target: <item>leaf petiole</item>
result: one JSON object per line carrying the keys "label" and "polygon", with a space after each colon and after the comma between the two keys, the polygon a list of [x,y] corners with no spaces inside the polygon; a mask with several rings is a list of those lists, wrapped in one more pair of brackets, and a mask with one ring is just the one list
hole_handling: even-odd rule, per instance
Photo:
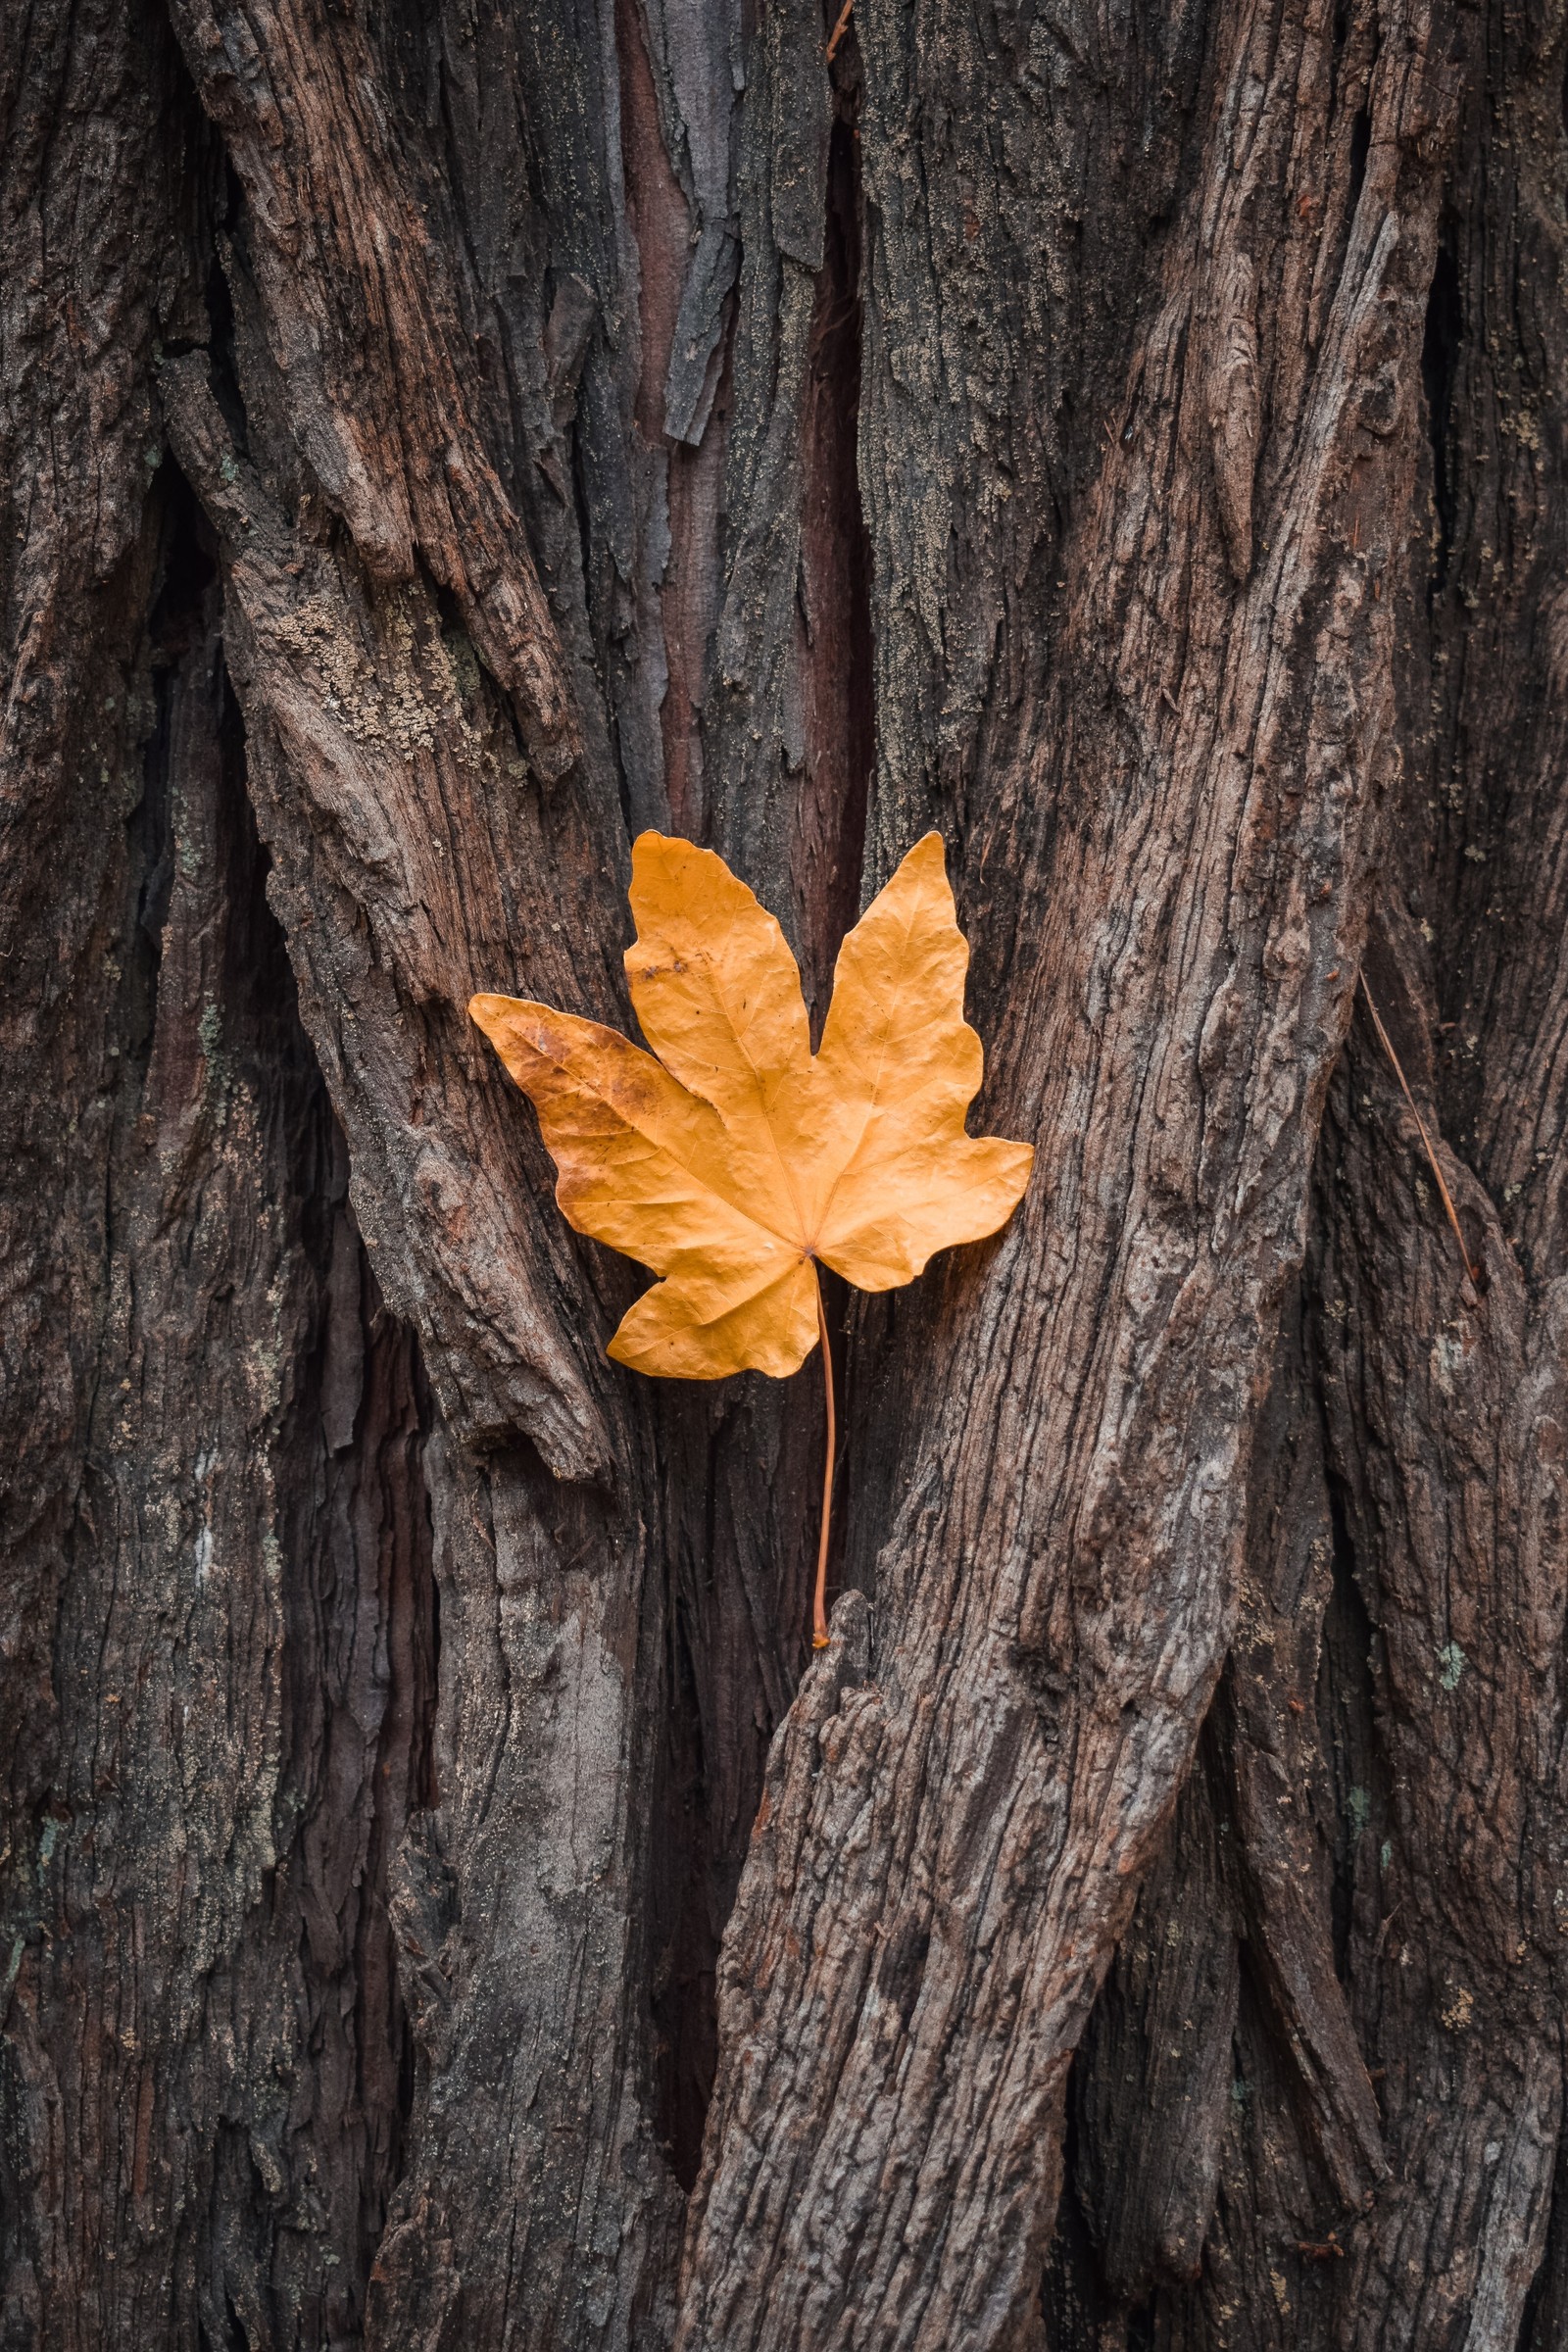
{"label": "leaf petiole", "polygon": [[812,1270],[816,1298],[819,1339],[823,1367],[826,1408],[826,1441],[820,1536],[813,1602],[813,1649],[822,1649],[830,1644],[825,1603],[825,1589],[830,1534],[832,1494],[836,1451],[836,1423],[833,1370],[828,1328],[817,1270],[813,1261]]}

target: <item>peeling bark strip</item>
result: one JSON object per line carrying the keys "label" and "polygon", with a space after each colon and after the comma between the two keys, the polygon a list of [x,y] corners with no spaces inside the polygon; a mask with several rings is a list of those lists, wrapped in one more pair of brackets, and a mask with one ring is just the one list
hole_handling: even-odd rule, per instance
{"label": "peeling bark strip", "polygon": [[[1553,2352],[1568,2330],[1563,1768],[1568,349],[1564,12],[1401,0],[1208,0],[1123,12],[674,0],[363,11],[303,0],[30,0],[0,32],[0,937],[4,1815],[0,1828],[0,2346],[697,2352],[1160,2343],[1173,2352]],[[782,915],[819,1005],[841,930],[928,825],[948,838],[991,1075],[977,1124],[1036,1140],[1043,1173],[1014,1229],[898,1300],[826,1298],[845,1380],[834,1645],[804,1659],[821,1436],[814,1386],[638,1384],[603,1360],[630,1277],[562,1224],[536,1132],[462,1015],[475,988],[538,995],[623,1027],[628,841],[645,824],[710,841]],[[1469,1284],[1356,984],[1362,963],[1480,1274]]]}
{"label": "peeling bark strip", "polygon": [[173,10],[186,60],[247,197],[250,262],[263,309],[267,347],[308,493],[313,480],[342,517],[372,579],[389,584],[411,580],[417,559],[456,600],[478,650],[515,704],[535,760],[548,773],[577,750],[556,640],[521,528],[475,430],[473,362],[446,257],[402,168],[362,28],[354,18],[311,3],[246,11],[196,4]]}

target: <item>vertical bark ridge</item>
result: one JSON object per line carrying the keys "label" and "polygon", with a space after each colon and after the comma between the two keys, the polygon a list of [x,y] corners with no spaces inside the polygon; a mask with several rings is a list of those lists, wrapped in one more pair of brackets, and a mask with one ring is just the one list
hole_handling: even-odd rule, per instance
{"label": "vertical bark ridge", "polygon": [[[1557,1548],[1561,1504],[1555,1435],[1563,1415],[1559,1283],[1531,1302],[1492,1208],[1456,1161],[1447,1172],[1480,1242],[1485,1299],[1458,1297],[1451,1244],[1446,1260],[1401,1116],[1372,1061],[1373,1042],[1358,1037],[1336,1106],[1330,1161],[1338,1210],[1325,1237],[1322,1279],[1324,1391],[1333,1462],[1343,1485],[1351,1546],[1376,1636],[1378,1733],[1391,1787],[1385,1841],[1360,1859],[1349,1969],[1363,2043],[1379,2067],[1395,2180],[1361,2232],[1346,2289],[1359,2343],[1426,2341],[1464,2315],[1475,2346],[1512,2344],[1544,2239],[1562,2099],[1553,1924],[1536,1857],[1550,1846],[1562,1797],[1554,1757],[1563,1605],[1559,1580],[1541,1569]],[[1442,2212],[1467,2217],[1441,2265],[1420,2258]],[[1369,1286],[1399,1307],[1374,1337],[1367,1329]],[[1411,1772],[1416,1724],[1427,1758],[1419,1776]],[[1440,1843],[1445,1867],[1427,1876]]]}
{"label": "vertical bark ridge", "polygon": [[[1268,2341],[1293,2313],[1319,2331],[1333,2313],[1337,2270],[1389,2174],[1376,2097],[1338,1971],[1331,1863],[1346,1820],[1371,1810],[1365,1787],[1337,1784],[1317,1748],[1317,1709],[1334,1578],[1335,1538],[1320,1412],[1312,1382],[1300,1297],[1289,1300],[1251,1469],[1246,1563],[1232,1651],[1164,1851],[1145,1884],[1079,2051],[1072,2194],[1087,2222],[1085,2248],[1058,2230],[1048,2307],[1071,2290],[1146,2327],[1168,2327],[1176,2341]],[[1152,2117],[1148,2134],[1127,2132],[1130,2110]]]}
{"label": "vertical bark ridge", "polygon": [[713,742],[712,842],[778,916],[799,952],[802,912],[791,888],[789,850],[807,757],[798,605],[804,503],[801,435],[818,275],[823,268],[832,98],[816,0],[793,0],[760,20],[749,64],[751,86],[742,124],[738,182],[742,255],[734,347],[734,399],[725,472],[726,539],[723,593],[706,711]]}
{"label": "vertical bark ridge", "polygon": [[[1390,2174],[1364,2208],[1339,2201],[1306,2162],[1323,2101],[1310,2097],[1269,2166],[1239,2133],[1196,2286],[1165,2291],[1147,2317],[1182,2343],[1223,2325],[1237,2341],[1310,2340],[1414,2346],[1447,2335],[1475,2347],[1549,2343],[1561,2322],[1561,1908],[1548,1857],[1560,1841],[1561,1246],[1557,1169],[1562,1119],[1555,1043],[1561,945],[1550,925],[1561,833],[1557,697],[1541,691],[1562,591],[1560,323],[1541,297],[1561,280],[1561,12],[1532,26],[1492,24],[1470,84],[1423,326],[1426,442],[1400,603],[1398,680],[1404,762],[1369,975],[1483,1272],[1478,1292],[1462,1277],[1416,1134],[1377,1039],[1358,1021],[1334,1094],[1315,1183],[1308,1281],[1309,1377],[1319,1396],[1337,1534],[1319,1756],[1300,1755],[1285,1786],[1297,1809],[1327,1779],[1318,1820],[1336,1883],[1307,1892],[1306,1949],[1332,1934],[1346,1999],[1376,2086]],[[1482,677],[1502,663],[1511,682],[1478,728]],[[1250,1679],[1250,1656],[1239,1645],[1227,1681]]]}
{"label": "vertical bark ridge", "polygon": [[64,1541],[48,1666],[58,1724],[28,1845],[10,1983],[8,2331],[84,2344],[241,2326],[259,2340],[277,2312],[321,2341],[360,2326],[366,2278],[401,2149],[405,2034],[385,1904],[386,1858],[420,1788],[421,1624],[429,1621],[421,1381],[406,1336],[377,1311],[345,1200],[345,1161],[298,1016],[243,787],[243,745],[220,656],[218,574],[188,495],[166,467],[152,500],[163,526],[149,639],[131,680],[148,737],[142,800],[132,811],[109,1003],[114,1120],[105,1190],[103,1293],[82,1458]]}
{"label": "vertical bark ridge", "polygon": [[[1496,33],[1473,83],[1452,210],[1435,265],[1426,324],[1431,536],[1408,595],[1408,779],[1372,975],[1484,1271],[1477,1298],[1444,1250],[1427,1179],[1374,1041],[1357,1031],[1330,1132],[1319,1301],[1326,1419],[1356,1573],[1371,1620],[1384,1820],[1356,1839],[1355,1904],[1346,1967],[1363,2044],[1377,2064],[1395,2181],[1354,2235],[1343,2292],[1360,2342],[1419,2342],[1461,2323],[1474,2346],[1516,2342],[1546,2233],[1561,2111],[1558,1917],[1539,1865],[1556,1839],[1559,1583],[1542,1564],[1559,1549],[1561,1369],[1555,1002],[1561,958],[1533,928],[1550,916],[1560,830],[1555,703],[1551,695],[1492,710],[1484,748],[1468,719],[1481,669],[1505,625],[1532,636],[1559,601],[1564,547],[1551,483],[1561,466],[1560,330],[1540,324],[1539,289],[1562,278],[1562,226],[1542,195],[1561,170],[1557,23]],[[1506,124],[1502,190],[1481,163],[1483,112]],[[1441,2215],[1454,2216],[1442,2264],[1421,2257]]]}
{"label": "vertical bark ridge", "polygon": [[[1254,1410],[1267,1381],[1278,1298],[1302,1245],[1307,1169],[1366,919],[1372,822],[1390,753],[1394,603],[1382,590],[1411,485],[1421,330],[1436,236],[1443,38],[1424,15],[1384,28],[1354,216],[1308,228],[1352,127],[1325,74],[1327,23],[1234,10],[1218,20],[1202,153],[1133,370],[1138,391],[1064,551],[1064,574],[1083,583],[1048,699],[1020,710],[1005,765],[993,738],[967,870],[1009,870],[1038,923],[1036,960],[1011,937],[1012,994],[999,1020],[1000,1102],[1042,1146],[1042,1183],[980,1267],[953,1267],[899,1388],[901,1505],[878,1553],[874,1676],[824,1716],[803,1699],[782,1739],[720,1970],[720,2077],[689,2232],[680,2344],[1016,2342],[1029,2326],[1055,2189],[1054,2134],[1068,2054],[1190,1754],[1228,1639]],[[1222,512],[1188,467],[1211,396],[1189,360],[1200,305],[1249,271],[1261,215],[1278,207],[1283,260],[1259,348],[1275,391],[1259,461],[1258,562],[1234,601],[1197,590],[1232,560]],[[892,1997],[892,1953],[923,1951],[913,1993]],[[881,53],[875,10],[859,24],[867,61]],[[865,137],[868,192],[887,160]]]}
{"label": "vertical bark ridge", "polygon": [[727,125],[710,125],[708,137],[720,151],[708,161],[705,188],[682,189],[668,148],[685,157],[689,143],[675,89],[669,85],[662,107],[648,47],[662,20],[645,18],[631,0],[623,0],[617,14],[623,145],[642,326],[635,425],[657,517],[644,579],[640,631],[659,678],[655,690],[662,760],[664,825],[701,840],[707,815],[701,709],[719,591],[720,495],[725,441],[728,287],[714,287],[719,313],[710,351],[700,336],[677,351],[677,333],[692,337],[690,267],[693,245],[702,251],[702,215],[718,207],[720,223],[731,214]]}
{"label": "vertical bark ridge", "polygon": [[672,2197],[665,2162],[650,2132],[645,2019],[649,1957],[640,1902],[653,1760],[651,1715],[627,1702],[660,1654],[662,1588],[637,1558],[623,1521],[588,1489],[557,1485],[533,1458],[467,1463],[440,1435],[432,1472],[436,1577],[442,1596],[442,1687],[434,1757],[438,1803],[413,1826],[398,1871],[396,1911],[420,2057],[409,2155],[374,2267],[368,2342],[654,2345],[667,2336]]}
{"label": "vertical bark ridge", "polygon": [[[58,1609],[62,1544],[81,1472],[81,1427],[94,1381],[108,1159],[114,1135],[117,991],[104,966],[116,958],[126,880],[122,820],[141,796],[139,743],[148,721],[141,643],[158,556],[144,504],[158,441],[147,360],[156,334],[187,331],[200,281],[174,258],[189,220],[180,173],[199,178],[203,154],[179,96],[172,43],[151,13],[40,12],[7,51],[0,87],[6,131],[0,216],[6,276],[17,292],[0,320],[4,657],[0,786],[6,858],[3,923],[6,1158],[3,1348],[7,1458],[27,1469],[6,1492],[5,1717],[17,1738],[11,1815],[35,1835],[59,1725],[48,1637]],[[96,139],[97,171],[85,177],[86,147]]]}

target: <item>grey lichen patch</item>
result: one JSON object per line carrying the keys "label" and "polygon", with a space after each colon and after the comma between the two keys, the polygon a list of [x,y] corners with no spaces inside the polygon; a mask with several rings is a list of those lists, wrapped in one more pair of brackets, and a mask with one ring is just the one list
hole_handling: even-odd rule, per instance
{"label": "grey lichen patch", "polygon": [[225,1118],[234,1084],[234,1074],[229,1057],[223,1050],[223,1027],[221,1011],[216,1000],[210,996],[205,999],[198,1022],[198,1038],[206,1070],[206,1089],[209,1104],[216,1121],[221,1126]]}
{"label": "grey lichen patch", "polygon": [[[247,1352],[250,1396],[258,1428],[276,1437],[288,1399],[288,1353],[285,1342],[284,1312],[286,1286],[280,1272],[269,1283],[265,1296],[266,1315],[259,1322]],[[267,1543],[276,1539],[264,1538],[264,1557]]]}
{"label": "grey lichen patch", "polygon": [[476,740],[464,707],[478,698],[478,666],[466,641],[460,654],[429,624],[426,612],[401,588],[381,598],[372,614],[378,642],[369,654],[362,647],[335,601],[322,593],[308,597],[273,624],[276,641],[318,678],[323,712],[356,743],[391,748],[406,758],[432,746],[441,732],[456,728],[466,739]]}
{"label": "grey lichen patch", "polygon": [[1440,1685],[1445,1691],[1452,1691],[1458,1687],[1467,1662],[1465,1653],[1458,1643],[1450,1640],[1438,1653]]}

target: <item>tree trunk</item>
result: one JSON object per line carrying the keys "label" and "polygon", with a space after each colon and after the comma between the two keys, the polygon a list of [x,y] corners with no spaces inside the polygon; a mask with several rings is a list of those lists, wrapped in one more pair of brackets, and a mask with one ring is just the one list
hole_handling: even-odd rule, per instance
{"label": "tree trunk", "polygon": [[[1565,1440],[1568,1434],[1568,135],[1563,0],[1190,0],[1174,10],[620,0],[595,11],[281,0],[13,0],[0,49],[5,1147],[2,2352],[1544,2352],[1568,2340]],[[629,845],[650,824],[716,847],[785,922],[819,1027],[841,934],[919,833],[946,837],[989,1067],[975,1126],[1036,1143],[1036,1179],[1010,1227],[882,1298],[828,1286],[844,1400],[829,1649],[806,1646],[823,1420],[819,1382],[652,1383],[602,1352],[640,1277],[564,1226],[534,1120],[465,1017],[472,990],[514,990],[624,1027]]]}

